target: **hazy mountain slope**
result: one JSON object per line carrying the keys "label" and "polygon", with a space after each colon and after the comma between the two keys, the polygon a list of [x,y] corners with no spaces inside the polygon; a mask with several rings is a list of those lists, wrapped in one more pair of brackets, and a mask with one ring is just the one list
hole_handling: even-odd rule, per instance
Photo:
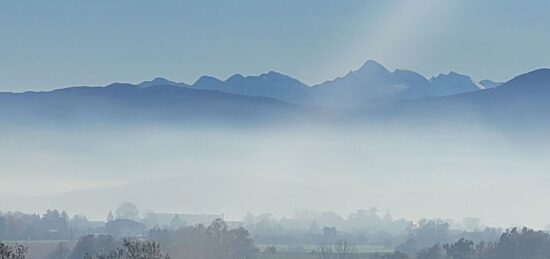
{"label": "hazy mountain slope", "polygon": [[461,104],[471,105],[469,106],[483,108],[483,111],[501,112],[517,112],[524,111],[530,114],[538,114],[545,111],[542,107],[550,107],[548,101],[550,97],[550,69],[539,69],[518,76],[496,88],[470,93],[451,96],[438,100],[437,103],[448,103],[448,105]]}
{"label": "hazy mountain slope", "polygon": [[174,82],[164,78],[158,77],[150,81],[145,81],[137,85],[138,87],[143,88],[158,86],[172,86],[189,87],[190,85],[183,83]]}
{"label": "hazy mountain slope", "polygon": [[294,103],[303,103],[305,99],[307,99],[311,88],[294,78],[275,72],[271,71],[270,72],[257,76],[249,76],[245,77],[239,74],[234,75],[225,81],[223,81],[210,77],[201,77],[192,87],[195,89],[204,89],[222,91],[224,92],[250,96],[260,96],[272,98]]}
{"label": "hazy mountain slope", "polygon": [[405,89],[402,85],[396,85],[392,79],[392,73],[375,61],[367,61],[359,70],[350,72],[346,76],[322,83],[313,87],[314,92],[313,103],[323,104],[333,106],[355,107],[360,106],[365,106],[371,101],[387,97],[397,93]]}
{"label": "hazy mountain slope", "polygon": [[367,61],[360,69],[349,73],[344,77],[329,81],[313,87],[315,103],[320,103],[333,106],[358,107],[364,107],[370,104],[380,102],[394,100],[403,100],[434,96],[443,96],[475,91],[483,89],[484,87],[476,84],[470,77],[452,72],[448,74],[442,74],[429,80],[414,71],[402,70],[396,70],[392,73],[380,64],[374,61]]}
{"label": "hazy mountain slope", "polygon": [[423,121],[427,120],[441,122],[448,122],[453,121],[458,123],[466,121],[475,122],[504,124],[514,127],[536,127],[550,125],[548,114],[550,108],[550,69],[540,69],[520,75],[496,88],[450,96],[425,98],[416,100],[396,102],[386,105],[382,105],[369,112],[377,116],[390,117],[394,119],[413,121]]}
{"label": "hazy mountain slope", "polygon": [[[542,69],[521,75],[498,87],[484,90],[477,90],[480,86],[474,83],[470,77],[454,73],[439,76],[430,80],[412,71],[398,70],[390,72],[379,64],[371,61],[366,63],[361,69],[346,76],[314,87],[309,87],[292,78],[273,72],[257,76],[244,77],[237,74],[225,81],[203,76],[192,86],[159,78],[136,85],[115,83],[105,87],[73,87],[46,92],[0,93],[0,119],[5,124],[26,124],[37,125],[41,123],[63,124],[80,123],[102,123],[118,125],[129,123],[173,123],[194,125],[198,122],[212,124],[265,122],[269,123],[319,121],[334,123],[366,123],[377,121],[381,118],[412,121],[422,121],[427,120],[441,122],[470,120],[523,122],[530,123],[547,121],[545,112],[550,110],[549,100],[550,70]],[[268,95],[310,105],[306,106],[297,105],[264,96]],[[354,108],[346,111],[327,107],[331,106]],[[462,93],[450,96],[436,96],[454,92]],[[227,93],[226,91],[238,92],[242,94]]]}
{"label": "hazy mountain slope", "polygon": [[433,89],[432,96],[443,96],[456,94],[468,92],[473,92],[485,89],[486,88],[473,82],[473,81],[469,76],[463,75],[454,72],[450,72],[447,74],[441,74],[436,77],[434,77],[430,80],[431,84],[431,88]]}
{"label": "hazy mountain slope", "polygon": [[183,124],[200,121],[210,123],[229,122],[268,121],[277,117],[291,118],[305,112],[304,108],[269,98],[243,96],[208,90],[197,90],[185,87],[171,86],[159,86],[142,88],[127,84],[113,84],[106,87],[78,87],[61,89],[48,92],[0,93],[0,119],[6,123],[37,123],[42,122],[61,123],[88,123],[92,122],[109,123],[148,122],[179,123]]}
{"label": "hazy mountain slope", "polygon": [[483,111],[489,112],[494,115],[498,115],[502,119],[520,119],[527,118],[538,119],[542,123],[548,121],[548,117],[547,112],[550,111],[550,69],[539,69],[516,77],[508,82],[496,88],[470,94],[457,96],[450,98],[452,103],[466,103],[473,106],[483,107]]}

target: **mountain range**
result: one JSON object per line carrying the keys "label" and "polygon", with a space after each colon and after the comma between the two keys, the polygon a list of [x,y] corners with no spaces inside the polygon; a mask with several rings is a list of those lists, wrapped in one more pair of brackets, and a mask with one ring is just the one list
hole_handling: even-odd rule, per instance
{"label": "mountain range", "polygon": [[298,121],[324,119],[358,118],[357,114],[366,115],[370,118],[436,118],[479,117],[485,120],[537,122],[546,117],[546,111],[550,111],[550,69],[542,69],[523,74],[505,83],[500,83],[487,80],[476,83],[468,76],[452,72],[436,76],[429,79],[413,71],[403,70],[390,71],[374,61],[368,61],[360,68],[342,77],[313,86],[309,86],[291,77],[273,71],[257,76],[234,75],[224,81],[212,77],[204,76],[191,85],[158,78],[135,85],[131,84],[114,83],[105,87],[71,87],[45,92],[0,93],[0,120],[13,123],[46,122],[61,123],[98,121],[103,122],[122,122],[149,121],[191,124],[197,121],[206,121],[210,123],[242,122]]}
{"label": "mountain range", "polygon": [[421,121],[452,121],[462,123],[487,123],[492,124],[496,123],[500,126],[504,125],[508,127],[524,129],[531,128],[547,128],[550,124],[548,113],[550,109],[550,69],[538,69],[515,77],[511,80],[495,87],[479,91],[436,97],[430,97],[384,104],[368,111],[378,116]]}
{"label": "mountain range", "polygon": [[[139,87],[148,87],[162,85],[172,85],[204,90],[212,90],[241,95],[268,97],[295,104],[347,108],[355,108],[368,106],[375,102],[410,99],[432,96],[442,96],[485,89],[486,87],[481,84],[476,83],[468,76],[452,72],[428,79],[418,73],[407,70],[397,70],[391,72],[379,63],[369,60],[356,71],[351,71],[347,75],[317,85],[309,86],[292,77],[273,71],[257,76],[243,76],[237,73],[224,81],[210,76],[204,76],[200,78],[193,84],[179,83],[160,78],[138,84]],[[488,80],[483,80],[488,85],[497,84]]]}

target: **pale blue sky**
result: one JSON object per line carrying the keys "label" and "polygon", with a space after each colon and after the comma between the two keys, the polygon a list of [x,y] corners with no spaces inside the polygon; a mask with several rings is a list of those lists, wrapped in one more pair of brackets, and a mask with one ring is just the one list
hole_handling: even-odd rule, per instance
{"label": "pale blue sky", "polygon": [[174,80],[192,83],[201,75],[212,75],[223,79],[235,73],[257,74],[270,70],[276,70],[293,76],[309,84],[318,83],[346,73],[357,68],[368,59],[374,59],[391,69],[400,68],[412,69],[429,76],[451,70],[472,75],[476,79],[506,80],[517,74],[541,67],[550,67],[550,0],[515,1],[495,0],[390,0],[381,1],[291,0],[172,1],[118,0],[73,1],[16,0],[0,2],[0,91],[20,91],[32,89],[50,89],[73,85],[100,85],[112,82],[138,82],[160,76]]}

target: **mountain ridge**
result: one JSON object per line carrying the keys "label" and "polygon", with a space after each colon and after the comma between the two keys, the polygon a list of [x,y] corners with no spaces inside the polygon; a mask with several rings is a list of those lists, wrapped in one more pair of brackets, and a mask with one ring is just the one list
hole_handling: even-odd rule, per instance
{"label": "mountain ridge", "polygon": [[[233,75],[224,81],[211,77],[202,77],[193,85],[178,83],[162,78],[158,78],[138,84],[114,83],[104,87],[94,86],[78,86],[45,91],[30,91],[19,93],[0,93],[0,119],[19,122],[33,120],[59,122],[93,120],[97,121],[126,122],[131,121],[178,122],[191,123],[195,121],[220,122],[267,121],[281,119],[287,121],[307,120],[311,118],[322,118],[327,121],[344,119],[362,121],[379,118],[409,119],[426,118],[433,120],[448,120],[479,117],[487,121],[494,120],[527,121],[531,123],[545,117],[545,111],[550,110],[550,69],[539,69],[522,74],[499,86],[481,90],[470,77],[453,72],[438,75],[430,80],[413,71],[403,70],[390,71],[371,62],[362,67],[375,67],[365,71],[354,72],[353,75],[382,75],[381,78],[371,77],[372,82],[389,82],[399,85],[401,81],[409,84],[398,98],[370,101],[370,106],[356,106],[352,108],[317,105],[328,103],[327,98],[347,98],[370,87],[352,84],[357,78],[347,77],[348,83],[339,86],[351,91],[337,97],[336,87],[310,87],[291,77],[273,71],[254,76]],[[442,81],[461,89],[474,89],[445,96],[433,95],[430,82]],[[280,98],[266,96],[263,88],[268,88],[272,95],[294,96],[296,103]],[[194,87],[202,82],[220,84],[210,89]],[[357,96],[356,104],[366,100],[364,96]],[[223,87],[229,87],[234,93],[224,91]],[[320,94],[314,91],[327,91]]]}
{"label": "mountain ridge", "polygon": [[550,126],[550,122],[547,118],[547,111],[550,111],[550,69],[543,68],[521,74],[497,87],[479,91],[462,93],[448,96],[432,97],[397,102],[381,106],[370,112],[376,117],[395,115],[393,118],[398,120],[402,119],[423,121],[427,120],[436,121],[460,121],[494,123],[511,128],[520,126],[526,128],[530,127],[534,128]]}
{"label": "mountain ridge", "polygon": [[[310,86],[295,78],[272,70],[258,75],[249,75],[235,74],[223,80],[210,76],[201,76],[192,84],[172,81],[166,78],[158,77],[135,84],[139,88],[148,88],[168,85],[173,86],[207,90],[212,90],[241,95],[263,97],[267,97],[299,105],[322,106],[341,108],[357,108],[369,106],[373,103],[413,99],[432,96],[443,96],[472,91],[477,91],[486,88],[481,84],[476,83],[468,76],[452,72],[445,74],[440,74],[429,79],[413,70],[397,69],[392,72],[381,64],[373,60],[368,60],[360,67],[340,77]],[[491,81],[485,80],[485,84],[496,85]]]}

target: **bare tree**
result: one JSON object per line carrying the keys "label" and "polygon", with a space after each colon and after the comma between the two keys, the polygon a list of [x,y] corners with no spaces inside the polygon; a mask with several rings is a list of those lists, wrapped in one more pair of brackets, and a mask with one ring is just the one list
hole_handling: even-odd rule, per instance
{"label": "bare tree", "polygon": [[124,239],[122,247],[110,252],[107,254],[100,254],[93,256],[87,253],[84,259],[170,259],[169,255],[162,252],[158,243],[150,241],[143,241],[135,239]]}
{"label": "bare tree", "polygon": [[357,250],[355,244],[349,243],[348,241],[342,240],[338,240],[334,245],[334,251],[335,249],[337,259],[350,259],[355,257],[357,253]]}
{"label": "bare tree", "polygon": [[10,246],[3,243],[0,243],[0,259],[25,259],[27,254],[28,248],[20,244],[15,244],[14,246]]}
{"label": "bare tree", "polygon": [[320,259],[332,259],[334,255],[333,251],[332,244],[328,243],[322,243],[317,247],[317,251]]}
{"label": "bare tree", "polygon": [[126,258],[133,259],[167,259],[171,258],[166,254],[163,254],[158,243],[150,241],[142,241],[136,240],[124,239],[123,244],[123,249],[122,253],[126,253]]}

